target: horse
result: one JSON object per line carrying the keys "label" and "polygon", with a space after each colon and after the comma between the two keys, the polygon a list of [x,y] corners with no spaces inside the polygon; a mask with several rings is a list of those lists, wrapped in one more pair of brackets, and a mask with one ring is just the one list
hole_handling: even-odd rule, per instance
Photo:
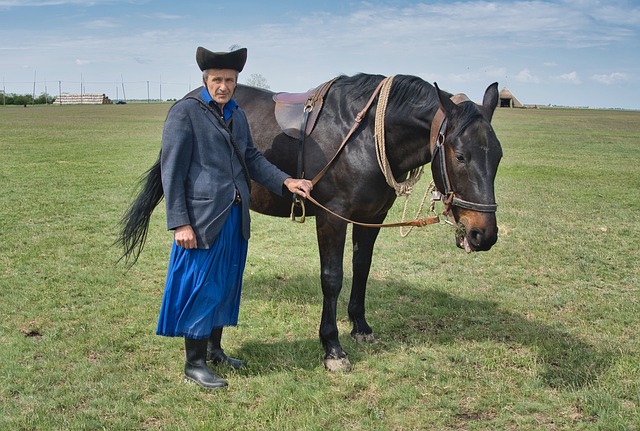
{"label": "horse", "polygon": [[[498,102],[498,83],[493,83],[486,89],[482,104],[477,104],[462,96],[455,96],[415,76],[401,75],[387,78],[381,75],[360,74],[352,76],[339,76],[325,88],[317,117],[310,127],[300,127],[300,138],[282,128],[276,117],[275,93],[265,89],[237,85],[234,98],[247,114],[254,142],[269,160],[289,175],[314,179],[313,203],[305,205],[305,216],[315,216],[323,303],[319,334],[324,351],[323,363],[328,371],[349,371],[352,365],[339,341],[337,322],[337,301],[343,285],[343,258],[348,224],[352,222],[352,286],[347,310],[352,326],[351,336],[358,340],[375,342],[375,336],[365,317],[365,295],[374,246],[381,227],[399,192],[389,184],[405,181],[422,167],[430,163],[433,180],[445,203],[445,214],[458,227],[455,231],[455,244],[468,252],[487,251],[496,243],[498,234],[494,182],[502,152],[500,143],[491,125],[492,117]],[[162,197],[158,161],[147,173],[145,186],[123,219],[121,239],[127,256],[138,255],[145,240],[146,229],[142,227]],[[266,215],[293,218],[291,196],[279,197],[253,182],[251,196],[251,209]],[[383,165],[374,143],[383,140]]]}

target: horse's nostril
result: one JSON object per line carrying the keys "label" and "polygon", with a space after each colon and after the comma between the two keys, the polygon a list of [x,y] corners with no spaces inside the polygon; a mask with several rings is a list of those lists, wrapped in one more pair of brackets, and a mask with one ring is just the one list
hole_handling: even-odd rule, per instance
{"label": "horse's nostril", "polygon": [[467,239],[472,248],[476,251],[485,251],[490,249],[496,243],[497,239],[497,231],[488,231],[484,229],[477,228],[473,228],[468,232]]}
{"label": "horse's nostril", "polygon": [[482,243],[484,235],[483,231],[479,229],[475,228],[472,228],[468,236],[470,241],[474,246],[478,246]]}

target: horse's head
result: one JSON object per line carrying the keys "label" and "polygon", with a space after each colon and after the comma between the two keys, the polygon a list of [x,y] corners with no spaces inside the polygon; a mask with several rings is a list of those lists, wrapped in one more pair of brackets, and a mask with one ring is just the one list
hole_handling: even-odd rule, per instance
{"label": "horse's head", "polygon": [[490,123],[498,101],[498,84],[494,83],[487,88],[481,106],[469,101],[466,97],[454,96],[452,100],[448,94],[436,87],[440,108],[432,126],[431,153],[432,159],[431,164],[434,181],[445,202],[445,213],[453,218],[457,225],[456,238],[457,245],[468,252],[488,250],[497,242],[498,229],[495,214],[496,208],[494,190],[494,181],[502,153],[501,146]]}

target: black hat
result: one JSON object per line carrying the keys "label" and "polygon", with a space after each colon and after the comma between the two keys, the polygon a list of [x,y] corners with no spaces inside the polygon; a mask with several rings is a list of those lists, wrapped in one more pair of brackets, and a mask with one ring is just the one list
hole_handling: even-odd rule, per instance
{"label": "black hat", "polygon": [[232,69],[240,72],[243,70],[247,57],[247,49],[243,48],[230,52],[212,52],[202,47],[198,47],[196,53],[196,58],[198,65],[202,71],[209,69]]}

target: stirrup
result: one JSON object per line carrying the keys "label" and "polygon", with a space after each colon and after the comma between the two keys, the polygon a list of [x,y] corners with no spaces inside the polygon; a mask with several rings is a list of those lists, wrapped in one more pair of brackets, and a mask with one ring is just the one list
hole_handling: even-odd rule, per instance
{"label": "stirrup", "polygon": [[[301,197],[296,197],[293,201],[291,207],[291,221],[296,222],[301,224],[305,222],[306,211],[305,206],[304,199],[300,198]],[[300,207],[302,212],[302,213],[299,220],[296,220],[295,209],[296,207]]]}

